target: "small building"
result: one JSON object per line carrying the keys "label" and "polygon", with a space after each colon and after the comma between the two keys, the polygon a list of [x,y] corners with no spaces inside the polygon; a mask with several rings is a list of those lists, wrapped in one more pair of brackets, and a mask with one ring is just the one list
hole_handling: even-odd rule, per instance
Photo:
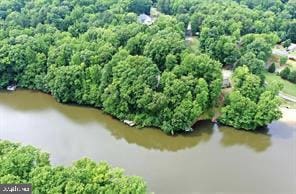
{"label": "small building", "polygon": [[288,52],[292,52],[296,51],[296,44],[294,44],[292,43],[287,49]]}
{"label": "small building", "polygon": [[192,27],[191,23],[189,23],[186,30],[186,37],[192,37]]}
{"label": "small building", "polygon": [[230,88],[231,86],[230,79],[223,79],[222,88]]}
{"label": "small building", "polygon": [[153,24],[153,20],[151,16],[148,15],[143,13],[144,14],[140,14],[138,17],[138,21],[143,24],[145,25],[149,25]]}
{"label": "small building", "polygon": [[232,75],[232,71],[223,69],[222,72],[223,77],[222,88],[230,88],[231,86],[231,82],[230,80]]}
{"label": "small building", "polygon": [[277,56],[284,57],[288,57],[289,54],[286,50],[274,49],[272,50],[272,54]]}

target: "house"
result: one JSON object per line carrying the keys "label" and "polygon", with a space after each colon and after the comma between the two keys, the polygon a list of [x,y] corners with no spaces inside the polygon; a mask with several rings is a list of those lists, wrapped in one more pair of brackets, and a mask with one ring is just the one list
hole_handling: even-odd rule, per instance
{"label": "house", "polygon": [[153,24],[153,20],[152,17],[148,16],[150,15],[144,14],[140,14],[138,17],[138,21],[143,24],[145,25],[149,25]]}
{"label": "house", "polygon": [[287,49],[288,52],[292,52],[296,51],[296,44],[294,44],[292,43]]}

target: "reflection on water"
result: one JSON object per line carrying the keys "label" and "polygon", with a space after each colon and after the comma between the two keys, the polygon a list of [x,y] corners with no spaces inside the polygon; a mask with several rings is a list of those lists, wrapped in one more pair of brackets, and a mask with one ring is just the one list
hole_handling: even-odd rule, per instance
{"label": "reflection on water", "polygon": [[51,96],[38,92],[19,90],[12,93],[0,92],[0,139],[6,139],[36,146],[51,153],[51,159],[54,164],[69,164],[73,161],[85,156],[97,161],[105,160],[116,166],[125,168],[128,174],[135,174],[145,178],[151,191],[158,193],[183,194],[200,192],[201,193],[210,193],[222,191],[228,193],[282,193],[283,191],[292,193],[296,191],[296,156],[295,123],[278,121],[271,124],[268,128],[255,132],[244,131],[222,126],[214,125],[210,122],[202,121],[194,125],[194,132],[187,134],[180,134],[172,137],[165,134],[158,129],[148,128],[140,129],[132,128],[94,108],[86,108],[79,106],[71,106],[57,103]]}
{"label": "reflection on water", "polygon": [[1,105],[12,108],[17,111],[40,112],[52,109],[56,110],[73,122],[80,123],[100,123],[117,139],[123,139],[131,144],[135,144],[150,149],[156,149],[161,151],[165,150],[170,151],[176,151],[196,146],[201,142],[205,142],[209,141],[213,133],[215,126],[223,136],[221,140],[221,144],[226,147],[240,145],[244,145],[257,152],[265,151],[271,144],[271,136],[285,138],[291,138],[293,134],[293,130],[283,122],[279,122],[275,123],[273,128],[269,129],[267,128],[254,132],[239,130],[234,130],[233,128],[223,126],[219,128],[207,121],[199,121],[194,127],[194,132],[186,134],[181,134],[171,137],[173,136],[166,135],[158,129],[149,128],[139,129],[130,127],[115,119],[99,110],[92,108],[87,108],[79,106],[67,105],[58,103],[49,95],[34,91],[21,90],[12,93],[2,92],[1,99]]}
{"label": "reflection on water", "polygon": [[256,132],[240,130],[236,130],[232,128],[222,126],[221,128],[220,126],[220,131],[223,135],[222,139],[220,141],[222,145],[226,147],[233,146],[238,146],[238,145],[242,146],[246,146],[257,152],[261,152],[266,150],[267,148],[271,146],[271,135],[267,133],[269,132],[268,128],[262,129]]}
{"label": "reflection on water", "polygon": [[122,128],[122,126],[115,127],[112,125],[106,125],[107,129],[111,132],[114,137],[118,139],[125,139],[128,143],[132,144],[136,144],[144,147],[148,149],[154,149],[162,151],[176,151],[184,149],[193,147],[197,145],[202,142],[207,142],[210,138],[213,132],[213,128],[209,124],[208,122],[202,122],[198,129],[200,129],[188,134],[180,134],[173,136],[167,135],[158,129],[153,129],[149,128],[139,129],[127,127]]}
{"label": "reflection on water", "polygon": [[118,120],[106,114],[99,110],[92,108],[87,108],[79,106],[61,104],[57,102],[49,95],[34,91],[23,90],[19,90],[12,93],[8,92],[4,92],[5,95],[1,95],[1,105],[12,108],[16,111],[35,112],[40,112],[54,109],[72,121],[80,124],[93,123],[101,124],[117,139],[123,139],[131,144],[135,144],[150,149],[154,149],[162,151],[166,150],[169,151],[176,151],[193,147],[201,142],[205,142],[209,140],[213,132],[213,128],[209,122],[200,122],[195,131],[189,134],[180,134],[173,137],[165,134],[158,129],[150,128],[139,129],[130,127],[124,124]]}

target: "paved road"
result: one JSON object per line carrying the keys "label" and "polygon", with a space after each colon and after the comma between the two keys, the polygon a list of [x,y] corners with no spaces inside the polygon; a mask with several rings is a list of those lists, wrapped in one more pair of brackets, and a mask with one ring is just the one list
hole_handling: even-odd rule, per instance
{"label": "paved road", "polygon": [[296,103],[296,97],[289,95],[286,94],[282,92],[280,92],[279,95],[280,97],[286,100]]}

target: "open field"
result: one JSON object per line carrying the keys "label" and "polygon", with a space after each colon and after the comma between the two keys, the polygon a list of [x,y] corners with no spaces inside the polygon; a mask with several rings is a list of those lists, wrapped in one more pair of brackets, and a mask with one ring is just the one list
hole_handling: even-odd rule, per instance
{"label": "open field", "polygon": [[290,60],[288,60],[287,64],[291,69],[296,70],[296,61]]}
{"label": "open field", "polygon": [[281,77],[271,73],[267,73],[265,74],[266,78],[266,81],[269,82],[276,80],[277,82],[282,83],[284,87],[282,91],[283,92],[289,95],[296,96],[296,84],[290,82],[282,79]]}

